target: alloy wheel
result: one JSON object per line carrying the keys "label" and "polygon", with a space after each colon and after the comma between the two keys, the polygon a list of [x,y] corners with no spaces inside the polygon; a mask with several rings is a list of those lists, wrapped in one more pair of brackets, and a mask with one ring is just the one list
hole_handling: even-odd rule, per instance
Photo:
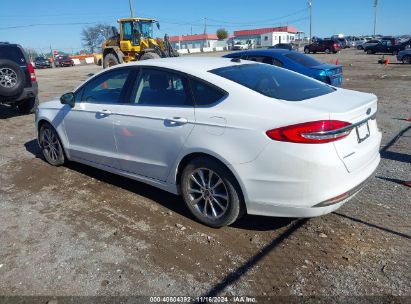
{"label": "alloy wheel", "polygon": [[50,128],[46,128],[43,133],[42,140],[42,145],[44,150],[47,155],[52,161],[56,162],[60,159],[62,151],[57,137],[54,133]]}
{"label": "alloy wheel", "polygon": [[211,219],[217,219],[222,217],[227,212],[229,205],[229,196],[227,188],[222,178],[216,173],[214,171],[207,168],[199,168],[192,172],[189,178],[188,189],[190,203],[199,215]]}
{"label": "alloy wheel", "polygon": [[17,83],[17,75],[15,71],[9,68],[4,68],[0,69],[0,84],[2,87],[9,88],[13,88]]}

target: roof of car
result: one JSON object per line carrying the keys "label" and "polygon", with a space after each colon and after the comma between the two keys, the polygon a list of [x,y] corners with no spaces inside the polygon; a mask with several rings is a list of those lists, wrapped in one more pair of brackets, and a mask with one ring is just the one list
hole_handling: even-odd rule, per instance
{"label": "roof of car", "polygon": [[205,72],[215,69],[223,67],[235,65],[240,63],[243,64],[248,64],[248,61],[233,62],[231,58],[213,57],[209,57],[203,56],[199,57],[191,56],[183,56],[181,57],[165,58],[140,61],[119,65],[114,67],[136,65],[147,65],[156,67],[160,67],[172,69],[183,72],[194,74]]}
{"label": "roof of car", "polygon": [[287,54],[291,52],[295,52],[295,51],[287,49],[280,49],[273,48],[269,49],[261,49],[249,50],[238,52],[240,54],[257,55],[267,55],[265,56],[274,55],[282,55]]}

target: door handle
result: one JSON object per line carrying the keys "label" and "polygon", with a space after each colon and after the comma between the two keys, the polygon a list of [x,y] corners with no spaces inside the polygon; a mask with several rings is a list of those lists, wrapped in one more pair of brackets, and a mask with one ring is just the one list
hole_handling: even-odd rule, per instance
{"label": "door handle", "polygon": [[171,123],[171,124],[176,125],[178,124],[179,125],[187,124],[188,122],[189,121],[185,118],[179,117],[171,117],[173,118],[168,118],[165,120]]}
{"label": "door handle", "polygon": [[107,115],[106,116],[113,114],[112,113],[111,111],[106,109],[103,109],[98,112],[99,113],[103,115]]}

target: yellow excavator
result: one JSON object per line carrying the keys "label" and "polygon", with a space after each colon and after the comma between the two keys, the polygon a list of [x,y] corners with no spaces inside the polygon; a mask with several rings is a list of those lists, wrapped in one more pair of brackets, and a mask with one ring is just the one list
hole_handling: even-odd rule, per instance
{"label": "yellow excavator", "polygon": [[174,50],[169,40],[168,35],[164,35],[164,39],[154,38],[153,33],[153,27],[154,23],[160,30],[159,22],[154,19],[146,18],[126,18],[118,20],[120,32],[117,31],[117,28],[113,27],[113,36],[108,39],[102,44],[103,68],[109,67],[118,64],[141,60],[179,56],[178,52]]}

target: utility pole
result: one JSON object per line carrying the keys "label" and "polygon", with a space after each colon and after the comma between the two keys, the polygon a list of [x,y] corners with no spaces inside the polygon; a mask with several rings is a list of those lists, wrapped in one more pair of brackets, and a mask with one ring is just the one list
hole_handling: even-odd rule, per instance
{"label": "utility pole", "polygon": [[132,19],[133,17],[133,0],[129,0],[130,11],[131,17]]}
{"label": "utility pole", "polygon": [[376,31],[377,17],[377,16],[378,0],[374,0],[374,32],[373,30],[374,36],[376,35]]}
{"label": "utility pole", "polygon": [[312,0],[310,0],[308,1],[310,16],[310,24],[309,33],[310,41],[311,43],[312,35]]}
{"label": "utility pole", "polygon": [[204,21],[204,34],[208,33],[207,32],[207,19],[205,16]]}

